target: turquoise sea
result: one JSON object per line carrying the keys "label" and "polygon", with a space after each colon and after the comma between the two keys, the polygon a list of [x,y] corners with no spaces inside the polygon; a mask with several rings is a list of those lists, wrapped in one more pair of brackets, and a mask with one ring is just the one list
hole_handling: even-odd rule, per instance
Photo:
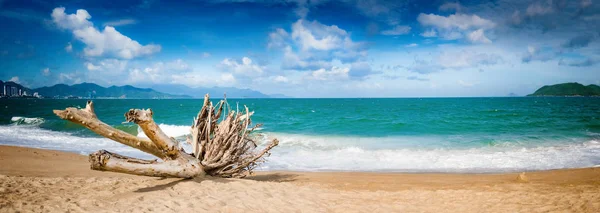
{"label": "turquoise sea", "polygon": [[[412,98],[300,99],[232,99],[227,101],[234,107],[246,105],[255,112],[253,122],[265,124],[257,133],[265,141],[271,138],[278,138],[281,142],[260,170],[331,171],[471,172],[477,173],[540,170],[600,166],[600,98],[521,97],[517,98]],[[151,156],[96,135],[80,126],[59,119],[52,113],[52,109],[63,109],[70,106],[85,107],[85,100],[34,100],[0,99],[0,144],[33,147],[67,151],[85,154],[101,149],[105,149],[126,155],[147,158]],[[155,120],[167,134],[184,141],[194,117],[202,105],[202,100],[198,99],[180,100],[94,100],[98,117],[105,122],[118,128],[139,136],[144,136],[133,123],[124,123],[123,114],[131,108],[153,108]]]}

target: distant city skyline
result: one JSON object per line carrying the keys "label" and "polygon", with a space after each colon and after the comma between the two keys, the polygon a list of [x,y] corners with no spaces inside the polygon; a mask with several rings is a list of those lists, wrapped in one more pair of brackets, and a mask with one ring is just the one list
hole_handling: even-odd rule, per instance
{"label": "distant city skyline", "polygon": [[571,82],[600,85],[600,4],[589,0],[568,1],[562,0],[520,1],[515,0],[449,1],[384,1],[380,0],[304,1],[186,1],[176,2],[153,0],[125,1],[77,1],[73,0],[33,1],[2,0],[0,4],[0,26],[4,31],[0,39],[0,80],[20,83],[31,88],[53,85],[59,83],[71,84],[90,82],[103,86],[122,85],[150,88],[156,85],[180,84],[192,87],[227,87],[248,88],[267,94],[283,94],[296,97],[445,97],[527,95],[544,85]]}

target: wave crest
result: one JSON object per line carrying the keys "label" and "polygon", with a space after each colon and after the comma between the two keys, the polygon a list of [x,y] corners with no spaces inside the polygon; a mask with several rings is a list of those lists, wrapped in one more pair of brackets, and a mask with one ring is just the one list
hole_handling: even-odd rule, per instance
{"label": "wave crest", "polygon": [[38,125],[44,123],[45,120],[42,118],[35,117],[35,118],[22,117],[18,116],[15,116],[11,118],[11,124],[16,125]]}

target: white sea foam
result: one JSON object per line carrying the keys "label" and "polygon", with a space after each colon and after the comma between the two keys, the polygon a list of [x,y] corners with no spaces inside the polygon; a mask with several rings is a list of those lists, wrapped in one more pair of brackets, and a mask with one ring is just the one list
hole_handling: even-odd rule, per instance
{"label": "white sea foam", "polygon": [[[190,126],[176,125],[163,124],[159,124],[160,129],[168,136],[175,138],[191,134],[190,133]],[[147,138],[147,137],[142,130],[138,126],[138,137],[143,137]]]}
{"label": "white sea foam", "polygon": [[14,125],[38,125],[44,122],[44,119],[42,118],[32,118],[15,116],[11,118],[11,123]]}
{"label": "white sea foam", "polygon": [[[430,137],[390,137],[386,138],[344,137],[334,137],[264,133],[261,141],[267,141],[274,137],[280,139],[280,145],[272,150],[272,154],[259,169],[268,170],[325,171],[329,170],[346,171],[393,171],[416,172],[498,172],[587,167],[600,165],[600,141],[592,140],[577,142],[570,141],[563,143],[556,142],[542,143],[536,146],[526,146],[516,143],[512,145],[486,146],[467,148],[455,148],[443,145],[440,138]],[[92,138],[76,136],[68,133],[45,130],[38,127],[25,125],[21,126],[8,125],[0,127],[0,144],[60,150],[86,154],[103,149],[134,157],[150,159],[152,156],[105,138]],[[182,133],[184,128],[168,125],[180,130],[166,131],[169,136],[186,135],[190,128],[185,126],[186,133]],[[440,143],[436,146],[428,145],[435,143]],[[190,148],[185,144],[186,150]]]}
{"label": "white sea foam", "polygon": [[268,170],[325,171],[392,171],[415,172],[497,172],[539,170],[588,167],[600,165],[600,143],[594,140],[577,142],[569,141],[562,143],[558,141],[548,141],[537,145],[514,143],[501,143],[491,146],[481,146],[474,148],[445,146],[441,138],[431,137],[385,137],[381,138],[347,137],[332,137],[280,134],[264,135],[266,140],[276,136],[280,141],[280,146],[276,147],[266,163],[259,169]]}
{"label": "white sea foam", "polygon": [[91,138],[74,136],[68,133],[41,129],[35,126],[0,126],[0,144],[7,145],[21,146],[46,149],[74,152],[82,154],[88,154],[103,149],[114,152],[120,153],[126,155],[143,158],[151,158],[150,155],[129,147],[105,138]]}

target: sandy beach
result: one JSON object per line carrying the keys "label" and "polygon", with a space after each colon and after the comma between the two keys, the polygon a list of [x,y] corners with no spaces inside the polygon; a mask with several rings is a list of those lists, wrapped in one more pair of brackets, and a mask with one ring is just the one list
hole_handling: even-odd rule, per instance
{"label": "sandy beach", "polygon": [[86,156],[65,152],[8,146],[0,146],[0,212],[213,212],[600,212],[600,168],[571,169],[524,173],[524,177],[519,179],[519,173],[497,174],[417,174],[350,172],[259,172],[246,179],[199,178],[191,180],[142,177],[90,170]]}

